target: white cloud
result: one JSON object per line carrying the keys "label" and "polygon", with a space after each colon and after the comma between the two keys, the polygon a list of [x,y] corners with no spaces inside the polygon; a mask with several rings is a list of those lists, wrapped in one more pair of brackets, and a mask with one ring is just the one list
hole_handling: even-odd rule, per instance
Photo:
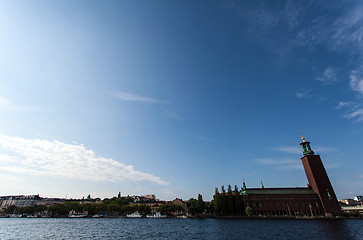
{"label": "white cloud", "polygon": [[350,119],[356,119],[356,121],[361,122],[359,121],[363,121],[363,108],[359,109],[353,111],[349,113],[346,113],[344,116],[345,118]]}
{"label": "white cloud", "polygon": [[357,91],[362,94],[363,94],[363,77],[361,77],[358,71],[352,71],[350,77],[350,88],[351,86],[352,90]]}
{"label": "white cloud", "polygon": [[13,173],[49,176],[98,181],[148,181],[163,185],[169,184],[158,177],[151,174],[134,170],[133,166],[124,164],[109,158],[105,158],[98,156],[91,150],[86,148],[82,145],[63,143],[57,140],[52,141],[36,139],[27,139],[0,134],[0,146],[11,155],[7,154],[0,155],[0,159],[2,163],[8,159],[7,164],[0,164],[0,170]]}
{"label": "white cloud", "polygon": [[263,165],[273,166],[274,168],[283,170],[300,169],[302,168],[301,160],[300,162],[299,159],[297,159],[295,160],[287,158],[258,158],[260,159],[255,159],[256,162]]}
{"label": "white cloud", "polygon": [[5,98],[0,96],[0,106],[2,106],[7,105],[9,101]]}
{"label": "white cloud", "polygon": [[[284,146],[279,146],[281,147],[276,147],[268,148],[274,151],[276,151],[289,154],[302,154],[302,148],[298,147]],[[337,150],[337,149],[329,147],[314,147],[313,151],[317,153],[326,152],[336,152]]]}
{"label": "white cloud", "polygon": [[360,122],[363,121],[363,105],[357,102],[340,102],[336,108],[337,110],[345,109],[346,112],[345,113],[343,116],[348,119],[355,119],[356,122]]}
{"label": "white cloud", "polygon": [[298,147],[287,147],[283,146],[281,147],[277,147],[269,148],[272,150],[285,153],[292,154],[297,154],[301,153],[301,149]]}
{"label": "white cloud", "polygon": [[322,74],[318,77],[315,79],[317,80],[324,83],[325,84],[330,84],[337,81],[337,75],[338,69],[331,67],[327,67]]}
{"label": "white cloud", "polygon": [[348,107],[354,105],[354,103],[352,102],[339,102],[338,107],[337,105],[336,109],[341,109],[345,107]]}
{"label": "white cloud", "polygon": [[138,95],[131,93],[130,93],[119,91],[112,93],[112,95],[119,99],[123,101],[133,101],[147,103],[157,103],[168,104],[169,102],[152,98]]}
{"label": "white cloud", "polygon": [[22,179],[16,176],[6,175],[2,173],[0,175],[0,180],[2,183],[7,182],[18,182],[22,181]]}
{"label": "white cloud", "polygon": [[311,90],[302,90],[296,93],[296,97],[301,99],[306,98],[310,98],[314,95],[311,94]]}

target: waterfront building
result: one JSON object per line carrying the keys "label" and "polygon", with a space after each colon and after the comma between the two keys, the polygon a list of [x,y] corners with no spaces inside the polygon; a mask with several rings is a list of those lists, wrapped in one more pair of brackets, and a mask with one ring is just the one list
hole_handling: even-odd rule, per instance
{"label": "waterfront building", "polygon": [[38,195],[23,195],[11,196],[7,196],[1,197],[2,199],[0,207],[1,211],[2,210],[6,209],[8,206],[14,205],[17,207],[22,207],[35,205],[42,199],[39,197],[39,193]]}
{"label": "waterfront building", "polygon": [[172,215],[180,215],[186,213],[188,213],[188,207],[185,201],[184,201],[181,199],[177,198],[173,200],[169,203],[173,204],[178,205],[183,207],[184,211],[181,211],[173,212]]}
{"label": "waterfront building", "polygon": [[308,181],[308,187],[284,188],[265,188],[262,183],[261,188],[247,188],[245,183],[243,180],[243,186],[240,192],[223,193],[218,195],[227,195],[231,194],[235,196],[240,194],[240,198],[245,208],[250,208],[251,214],[259,216],[324,216],[333,217],[342,213],[341,209],[332,186],[329,179],[319,155],[314,154],[310,146],[310,142],[307,142],[303,136],[300,144],[303,149],[303,156],[301,159]]}

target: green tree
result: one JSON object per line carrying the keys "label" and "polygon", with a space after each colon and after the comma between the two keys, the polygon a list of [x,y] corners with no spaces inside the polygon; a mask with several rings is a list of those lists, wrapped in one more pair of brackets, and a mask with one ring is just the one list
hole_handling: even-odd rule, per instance
{"label": "green tree", "polygon": [[111,203],[107,205],[107,210],[113,214],[113,215],[117,215],[120,211],[121,210],[120,205],[119,205],[115,203]]}
{"label": "green tree", "polygon": [[235,213],[235,209],[234,198],[232,190],[231,185],[228,185],[228,189],[227,204],[227,214],[230,215]]}
{"label": "green tree", "polygon": [[221,213],[221,202],[220,195],[218,189],[219,188],[215,188],[214,201],[214,212],[216,215],[220,215]]}
{"label": "green tree", "polygon": [[208,204],[206,204],[206,212],[209,213],[215,213],[214,208],[214,199]]}
{"label": "green tree", "polygon": [[245,209],[246,213],[247,216],[252,216],[253,212],[252,208],[250,207],[246,207],[246,211]]}
{"label": "green tree", "polygon": [[225,189],[223,185],[221,188],[222,189],[221,204],[221,215],[227,215],[228,210],[227,203],[227,199]]}
{"label": "green tree", "polygon": [[239,192],[237,185],[235,185],[234,193],[235,192],[237,195]]}
{"label": "green tree", "polygon": [[184,208],[182,206],[174,204],[165,204],[161,205],[158,209],[158,210],[161,214],[165,214],[170,215],[175,212],[183,212],[184,210]]}
{"label": "green tree", "polygon": [[198,199],[196,203],[196,209],[197,213],[203,213],[205,209],[205,202],[204,202],[201,194],[198,194]]}
{"label": "green tree", "polygon": [[144,216],[150,213],[151,213],[151,210],[150,206],[143,204],[139,205],[137,205],[137,210],[138,212],[143,214]]}
{"label": "green tree", "polygon": [[185,203],[187,203],[188,211],[189,213],[193,215],[197,213],[198,210],[197,206],[197,202],[199,201],[195,200],[197,199],[191,198]]}
{"label": "green tree", "polygon": [[7,214],[12,214],[16,211],[17,207],[15,205],[11,205],[7,207],[4,212]]}

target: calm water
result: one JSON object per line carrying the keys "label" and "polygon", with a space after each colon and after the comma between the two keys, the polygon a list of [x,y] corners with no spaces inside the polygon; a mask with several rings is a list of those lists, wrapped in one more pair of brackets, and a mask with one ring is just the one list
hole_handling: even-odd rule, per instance
{"label": "calm water", "polygon": [[203,220],[195,219],[126,219],[122,218],[114,219],[25,219],[4,218],[0,220],[0,239],[363,239],[363,220],[318,220],[262,219],[243,219],[239,220],[207,219]]}

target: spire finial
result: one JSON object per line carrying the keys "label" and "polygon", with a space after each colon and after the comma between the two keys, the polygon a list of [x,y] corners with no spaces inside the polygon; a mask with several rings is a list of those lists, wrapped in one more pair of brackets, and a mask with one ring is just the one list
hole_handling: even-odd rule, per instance
{"label": "spire finial", "polygon": [[241,189],[241,195],[247,195],[247,190],[244,178],[242,175],[243,183],[243,185]]}
{"label": "spire finial", "polygon": [[261,180],[261,188],[264,188],[264,185],[262,179]]}
{"label": "spire finial", "polygon": [[305,138],[303,136],[303,132],[299,131],[301,135],[301,140],[304,142],[306,142]]}

